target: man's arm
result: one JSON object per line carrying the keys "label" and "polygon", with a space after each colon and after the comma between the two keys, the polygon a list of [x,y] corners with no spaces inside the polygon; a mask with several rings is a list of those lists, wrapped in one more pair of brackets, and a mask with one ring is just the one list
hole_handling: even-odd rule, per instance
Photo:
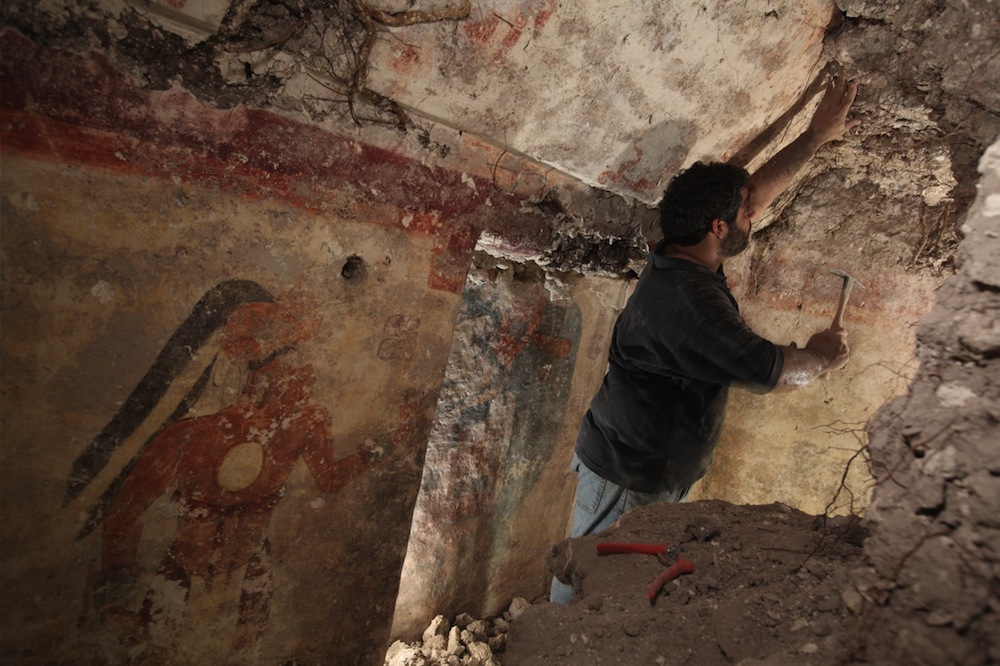
{"label": "man's arm", "polygon": [[847,363],[850,353],[846,340],[846,331],[835,331],[827,329],[813,335],[802,350],[788,345],[781,347],[784,358],[783,368],[773,391],[787,390],[804,387],[821,376],[831,371],[842,368]]}
{"label": "man's arm", "polygon": [[846,80],[844,76],[836,76],[830,81],[806,131],[781,150],[751,175],[748,185],[749,195],[749,205],[755,216],[762,214],[789,184],[795,175],[821,146],[827,142],[841,138],[845,132],[859,124],[860,120],[846,118],[857,94],[857,84]]}

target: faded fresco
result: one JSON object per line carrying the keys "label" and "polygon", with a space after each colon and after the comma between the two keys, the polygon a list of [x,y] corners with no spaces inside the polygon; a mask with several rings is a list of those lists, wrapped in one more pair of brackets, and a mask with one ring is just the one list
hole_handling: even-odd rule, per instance
{"label": "faded fresco", "polygon": [[[551,236],[552,211],[524,199],[553,184],[540,170],[497,149],[455,131],[406,137],[349,127],[345,134],[288,113],[243,106],[217,108],[169,77],[161,89],[137,70],[122,71],[114,49],[75,50],[86,41],[72,37],[52,46],[7,29],[0,47],[0,127],[3,137],[1,272],[2,388],[0,661],[7,663],[382,663],[431,427],[473,250],[483,229],[501,229],[493,241],[531,255]],[[572,362],[543,308],[511,319],[495,346],[498,378],[537,349],[561,362]],[[499,422],[538,405],[511,402],[502,383],[486,386],[485,403]],[[517,481],[538,471],[525,468],[493,492],[509,515],[519,496]],[[529,187],[501,188],[511,167],[534,175]],[[525,366],[522,382],[546,385]],[[161,34],[149,32],[159,55]],[[543,454],[529,447],[524,460]]]}
{"label": "faded fresco", "polygon": [[[512,276],[515,270],[474,270],[466,283],[448,367],[436,413],[397,606],[394,633],[418,632],[437,611],[492,613],[515,593],[503,568],[506,553],[517,545],[512,543],[513,520],[526,495],[532,490],[561,440],[557,437],[564,422],[582,326],[580,308],[572,301],[553,301],[541,274]],[[432,557],[439,564],[431,571],[419,564]],[[538,557],[536,563],[540,571],[544,558]]]}
{"label": "faded fresco", "polygon": [[[224,597],[216,589],[228,590],[236,609],[230,649],[238,652],[254,647],[266,625],[274,581],[267,529],[274,507],[282,501],[293,464],[302,459],[323,492],[332,494],[363,472],[375,453],[369,448],[339,460],[333,460],[328,411],[313,400],[310,387],[316,381],[312,366],[298,359],[296,346],[314,336],[321,324],[313,297],[295,292],[276,299],[254,282],[229,281],[210,290],[171,337],[138,387],[74,464],[65,501],[70,503],[104,466],[115,448],[121,447],[159,401],[169,398],[170,383],[219,329],[217,352],[167,421],[138,450],[91,509],[77,540],[101,527],[101,563],[86,584],[85,603],[124,643],[144,645],[140,658],[175,657],[176,639],[184,633],[191,595]],[[170,506],[176,517],[176,532],[155,571],[143,571],[136,560],[146,511],[163,493],[170,493]]]}
{"label": "faded fresco", "polygon": [[[2,481],[3,541],[0,661],[25,664],[67,663],[218,664],[333,663],[346,658],[375,664],[386,641],[428,435],[460,296],[428,287],[435,241],[427,234],[302,213],[275,202],[246,202],[201,187],[83,168],[68,168],[6,156],[3,184],[3,348]],[[367,612],[353,612],[362,598]]]}

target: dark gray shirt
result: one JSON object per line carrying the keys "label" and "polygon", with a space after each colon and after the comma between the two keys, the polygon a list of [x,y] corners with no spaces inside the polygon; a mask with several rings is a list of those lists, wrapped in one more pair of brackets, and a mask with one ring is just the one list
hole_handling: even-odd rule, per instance
{"label": "dark gray shirt", "polygon": [[638,492],[676,491],[691,485],[705,474],[721,432],[730,384],[765,393],[775,386],[784,362],[780,348],[754,333],[744,321],[727,286],[725,276],[689,261],[661,256],[653,252],[634,291],[615,324],[610,349],[608,371],[583,420],[575,452],[588,467],[610,481]]}

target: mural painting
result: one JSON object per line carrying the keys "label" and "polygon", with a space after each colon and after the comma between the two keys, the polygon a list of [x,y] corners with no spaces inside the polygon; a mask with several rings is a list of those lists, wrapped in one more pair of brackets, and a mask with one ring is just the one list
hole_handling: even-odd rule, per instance
{"label": "mural painting", "polygon": [[[550,457],[555,444],[552,434],[561,424],[580,332],[579,308],[553,303],[542,284],[516,283],[507,289],[488,282],[470,282],[465,289],[463,305],[456,327],[471,343],[465,351],[478,367],[477,372],[452,372],[452,363],[446,376],[438,417],[441,426],[448,427],[446,456],[465,455],[471,448],[484,458],[478,472],[480,490],[457,488],[438,509],[454,513],[456,504],[475,514],[490,506],[499,513],[499,524],[505,523],[523,489],[533,484]],[[459,474],[456,479],[461,485],[472,481]]]}
{"label": "mural painting", "polygon": [[[488,613],[498,610],[487,606],[509,600],[502,556],[508,549],[513,520],[526,494],[532,489],[553,454],[566,407],[581,330],[581,317],[578,305],[553,302],[543,284],[532,280],[492,280],[472,272],[465,287],[450,359],[435,417],[396,610],[394,630],[400,634],[419,633],[434,614],[451,603],[457,611]],[[420,565],[429,558],[438,563],[432,571]]]}
{"label": "mural painting", "polygon": [[[121,644],[136,646],[145,661],[174,660],[177,639],[206,618],[190,610],[196,596],[211,599],[207,607],[227,608],[232,625],[214,640],[226,642],[222,654],[238,654],[255,647],[266,627],[273,587],[268,530],[272,512],[284,497],[287,478],[300,458],[324,493],[335,493],[360,475],[391,440],[379,441],[382,448],[367,447],[336,461],[332,454],[329,412],[312,400],[313,368],[299,359],[295,349],[320,331],[318,309],[307,295],[294,290],[277,299],[254,282],[230,281],[209,290],[169,340],[147,374],[115,416],[76,461],[67,486],[66,503],[74,499],[96,478],[115,452],[166,395],[170,384],[203,346],[217,340],[218,351],[168,419],[128,462],[91,508],[78,540],[101,528],[101,559],[90,575],[85,596],[84,618],[96,616],[101,626],[117,634]],[[169,503],[176,518],[176,530],[155,571],[143,571],[137,558],[147,513],[153,503],[172,490]],[[215,411],[204,414],[206,403]]]}

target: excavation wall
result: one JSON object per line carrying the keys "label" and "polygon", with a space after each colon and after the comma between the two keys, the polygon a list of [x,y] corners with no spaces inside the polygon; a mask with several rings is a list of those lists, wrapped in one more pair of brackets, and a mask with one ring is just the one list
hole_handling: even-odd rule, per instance
{"label": "excavation wall", "polygon": [[[986,0],[959,11],[915,2],[896,12],[855,3],[711,2],[661,13],[662,3],[636,3],[633,11],[522,0],[480,3],[466,16],[439,8],[418,16],[384,2],[388,16],[354,2],[71,2],[5,2],[0,40],[2,411],[1,415],[2,657],[21,663],[192,663],[379,662],[390,638],[417,636],[436,613],[496,614],[515,596],[538,598],[547,588],[546,554],[565,532],[575,483],[568,467],[578,422],[604,372],[608,335],[657,229],[653,202],[671,172],[697,159],[731,158],[754,169],[806,123],[819,76],[832,58],[862,82],[859,131],[820,153],[773,212],[757,222],[754,249],[726,269],[748,322],[778,343],[800,342],[830,321],[841,284],[830,269],[846,270],[858,279],[846,317],[855,354],[847,370],[796,395],[736,397],[717,461],[694,496],[756,505],[781,501],[809,513],[862,511],[873,489],[864,424],[880,404],[903,392],[916,369],[913,330],[953,265],[959,225],[974,194],[974,163],[998,129],[996,70],[988,64],[997,24],[985,21]],[[927,45],[919,69],[904,45]],[[944,40],[968,23],[976,40]]]}

